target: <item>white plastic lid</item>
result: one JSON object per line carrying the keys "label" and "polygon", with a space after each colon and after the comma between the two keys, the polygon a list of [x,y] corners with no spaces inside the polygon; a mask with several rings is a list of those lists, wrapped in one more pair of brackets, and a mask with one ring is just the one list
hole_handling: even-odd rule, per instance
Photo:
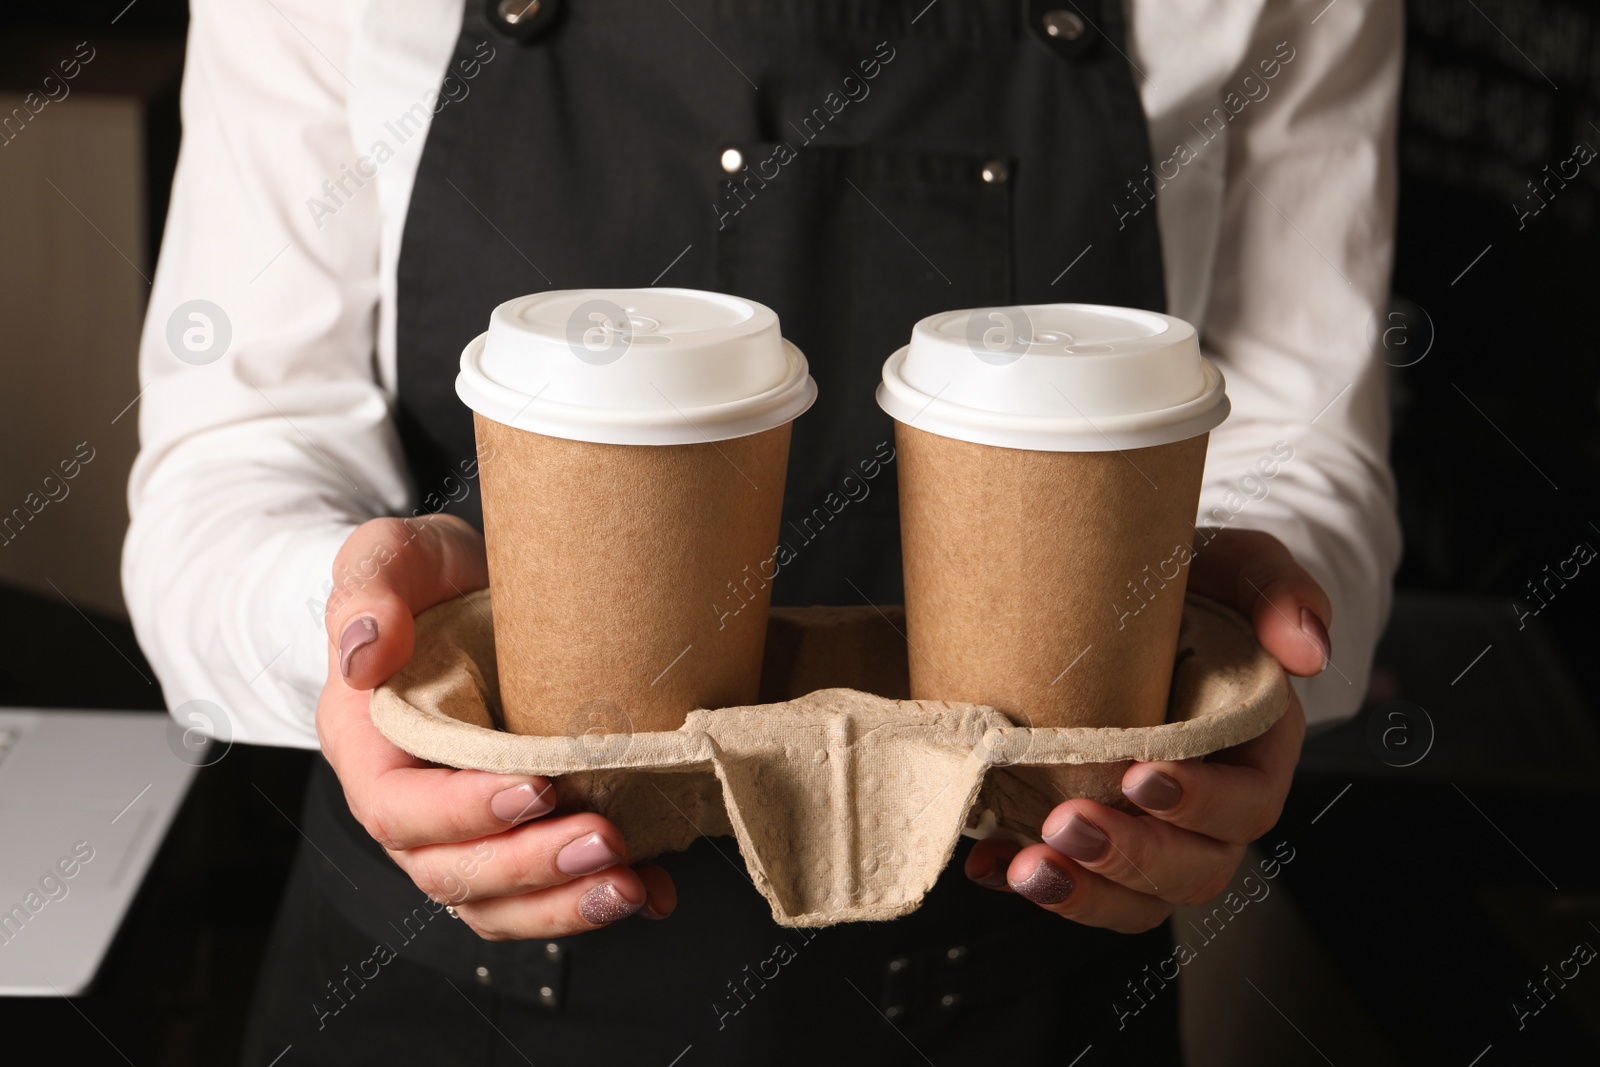
{"label": "white plastic lid", "polygon": [[761,304],[727,295],[682,288],[554,290],[513,299],[494,308],[487,331],[465,347],[456,384],[457,395],[474,411],[505,425],[566,439],[623,444],[680,444],[723,440],[758,433],[790,421],[810,407],[817,393],[803,354],[781,336],[777,314]]}
{"label": "white plastic lid", "polygon": [[896,420],[938,435],[989,445],[1039,451],[1104,451],[1160,445],[1199,435],[1222,423],[1230,409],[1221,372],[1201,356],[1195,329],[1185,321],[1159,313],[1090,304],[1054,304],[950,311],[925,318],[915,325],[910,343],[885,361],[877,403]]}

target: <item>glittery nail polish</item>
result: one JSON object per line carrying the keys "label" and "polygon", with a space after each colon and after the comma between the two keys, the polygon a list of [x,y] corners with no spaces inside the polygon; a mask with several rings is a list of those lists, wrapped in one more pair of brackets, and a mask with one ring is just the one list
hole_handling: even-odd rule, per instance
{"label": "glittery nail polish", "polygon": [[1074,883],[1066,871],[1046,859],[1039,862],[1033,873],[1023,880],[1011,882],[1011,887],[1020,895],[1038,904],[1045,905],[1057,904],[1066,899],[1073,891]]}
{"label": "glittery nail polish", "polygon": [[585,921],[597,926],[604,925],[629,917],[639,910],[641,905],[630,903],[612,883],[607,882],[590,889],[579,899],[578,912]]}

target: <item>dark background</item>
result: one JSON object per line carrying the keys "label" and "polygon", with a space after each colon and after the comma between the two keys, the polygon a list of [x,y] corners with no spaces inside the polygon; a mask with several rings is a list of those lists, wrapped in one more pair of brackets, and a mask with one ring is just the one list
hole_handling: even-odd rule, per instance
{"label": "dark background", "polygon": [[[1511,1002],[1580,941],[1600,948],[1600,870],[1594,829],[1600,783],[1594,657],[1600,566],[1585,566],[1519,628],[1519,611],[1536,606],[1528,591],[1584,543],[1600,549],[1600,360],[1596,360],[1596,234],[1600,160],[1529,195],[1581,142],[1600,150],[1600,16],[1589,6],[1558,2],[1420,0],[1410,5],[1401,144],[1402,181],[1393,307],[1382,332],[1394,388],[1394,445],[1406,547],[1394,610],[1362,717],[1310,741],[1279,830],[1298,850],[1283,879],[1298,913],[1352,995],[1372,1035],[1361,1063],[1594,1063],[1600,1055],[1600,967],[1586,968],[1520,1028]],[[295,819],[308,754],[238,746],[202,773],[92,995],[74,1000],[0,1000],[0,1044],[24,1035],[71,1038],[72,1062],[232,1063],[248,997],[290,855],[299,842]],[[63,603],[0,590],[0,704],[80,707],[161,707],[112,648],[82,635],[85,620]],[[181,45],[186,7],[166,0],[92,2],[0,14],[0,88],[24,88],[33,73],[24,58],[38,40],[91,37],[102,54]],[[158,235],[176,142],[176,82],[169,83],[150,119],[151,217]],[[1292,1023],[1318,1051],[1337,1048],[1346,1020],[1313,1010]],[[97,616],[93,623],[148,674],[125,623]]]}

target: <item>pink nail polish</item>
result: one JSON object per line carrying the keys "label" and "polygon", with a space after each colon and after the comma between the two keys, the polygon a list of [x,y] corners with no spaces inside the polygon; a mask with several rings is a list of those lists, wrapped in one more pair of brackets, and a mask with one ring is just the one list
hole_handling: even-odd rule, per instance
{"label": "pink nail polish", "polygon": [[1300,615],[1300,627],[1303,634],[1318,650],[1322,659],[1322,670],[1327,668],[1331,656],[1331,642],[1326,629],[1320,619],[1308,608],[1302,607]]}
{"label": "pink nail polish", "polygon": [[504,790],[494,795],[491,800],[491,811],[498,818],[508,822],[515,823],[545,814],[554,808],[552,785],[545,785],[542,790],[536,790],[532,784],[525,783]]}
{"label": "pink nail polish", "polygon": [[559,871],[570,876],[579,876],[594,873],[621,862],[621,857],[611,850],[600,833],[595,832],[570,842],[560,850],[556,858],[556,866]]}
{"label": "pink nail polish", "polygon": [[349,678],[351,660],[354,654],[377,639],[377,628],[375,620],[369,616],[362,616],[349,623],[340,638],[340,669],[342,677]]}
{"label": "pink nail polish", "polygon": [[1104,857],[1109,850],[1109,839],[1103,831],[1081,815],[1074,812],[1068,819],[1065,824],[1054,832],[1044,835],[1044,842],[1070,858],[1085,863],[1092,863]]}
{"label": "pink nail polish", "polygon": [[1169,809],[1177,805],[1182,796],[1181,787],[1170,777],[1158,771],[1150,771],[1130,787],[1123,790],[1125,796],[1137,805],[1150,811],[1160,811]]}
{"label": "pink nail polish", "polygon": [[969,874],[968,877],[977,884],[987,888],[998,889],[1006,885],[1006,871],[1009,863],[1008,859],[996,859],[990,863],[987,870],[981,874]]}

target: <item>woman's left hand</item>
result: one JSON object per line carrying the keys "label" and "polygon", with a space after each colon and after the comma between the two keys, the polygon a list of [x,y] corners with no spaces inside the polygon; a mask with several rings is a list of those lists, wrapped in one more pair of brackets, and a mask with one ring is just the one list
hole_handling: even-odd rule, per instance
{"label": "woman's left hand", "polygon": [[[965,861],[966,875],[983,885],[1016,892],[1047,910],[1082,923],[1130,933],[1151,929],[1166,919],[1175,904],[1204,904],[1227,889],[1249,843],[1269,832],[1278,819],[1298,760],[1305,727],[1303,709],[1293,692],[1285,714],[1260,737],[1202,759],[1135,763],[1122,776],[1123,795],[1143,811],[1132,815],[1086,799],[1070,800],[1054,808],[1042,826],[1043,843],[1022,848],[994,837],[974,845]],[[1313,676],[1328,666],[1330,607],[1327,595],[1275,537],[1255,531],[1200,528],[1188,588],[1232,607],[1252,620],[1258,641],[1293,675]]]}

